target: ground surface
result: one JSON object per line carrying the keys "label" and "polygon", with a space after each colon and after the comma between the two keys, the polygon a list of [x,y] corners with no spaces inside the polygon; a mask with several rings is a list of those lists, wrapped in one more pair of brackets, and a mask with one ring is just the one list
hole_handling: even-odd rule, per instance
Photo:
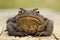
{"label": "ground surface", "polygon": [[[8,36],[7,32],[4,32],[4,31],[6,28],[6,20],[10,17],[16,15],[18,10],[17,9],[13,10],[10,9],[6,10],[0,10],[0,40],[56,40],[52,34],[50,37],[30,37],[32,36],[24,37],[20,37]],[[60,38],[60,14],[56,12],[46,9],[40,9],[40,14],[43,15],[48,18],[54,21],[54,29],[53,33],[55,34],[57,38]]]}

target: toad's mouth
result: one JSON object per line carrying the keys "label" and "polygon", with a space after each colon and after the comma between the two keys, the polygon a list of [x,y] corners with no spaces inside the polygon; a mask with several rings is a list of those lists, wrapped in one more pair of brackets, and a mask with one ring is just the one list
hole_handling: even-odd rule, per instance
{"label": "toad's mouth", "polygon": [[20,30],[18,31],[23,31],[27,33],[36,33],[38,25],[39,24],[41,23],[41,20],[38,19],[33,17],[20,17],[22,18],[18,18],[16,21],[20,24],[19,25],[17,28]]}

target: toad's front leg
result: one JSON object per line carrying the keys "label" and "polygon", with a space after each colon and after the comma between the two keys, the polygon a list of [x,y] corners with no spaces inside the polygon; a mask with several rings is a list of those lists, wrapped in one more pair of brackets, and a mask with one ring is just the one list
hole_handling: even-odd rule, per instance
{"label": "toad's front leg", "polygon": [[37,36],[50,36],[52,34],[53,30],[53,22],[51,20],[47,20],[44,24],[45,29],[42,31],[36,33]]}
{"label": "toad's front leg", "polygon": [[17,27],[17,23],[15,22],[13,21],[15,20],[9,19],[7,23],[7,28],[6,26],[8,33],[8,35],[13,36],[27,36],[27,34],[22,32],[18,31]]}

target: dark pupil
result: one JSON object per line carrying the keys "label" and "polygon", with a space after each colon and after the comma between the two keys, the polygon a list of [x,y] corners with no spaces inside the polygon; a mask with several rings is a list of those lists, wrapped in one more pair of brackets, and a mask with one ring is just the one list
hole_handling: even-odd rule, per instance
{"label": "dark pupil", "polygon": [[22,11],[19,11],[19,13],[22,13]]}
{"label": "dark pupil", "polygon": [[38,13],[39,13],[39,11],[35,12]]}

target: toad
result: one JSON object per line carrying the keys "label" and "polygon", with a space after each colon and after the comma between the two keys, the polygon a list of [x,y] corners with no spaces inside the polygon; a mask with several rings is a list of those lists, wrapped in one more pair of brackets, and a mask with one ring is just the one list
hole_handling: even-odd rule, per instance
{"label": "toad", "polygon": [[36,36],[50,36],[52,34],[53,30],[53,21],[41,15],[38,9],[38,8],[33,9],[29,10],[23,8],[19,8],[21,9],[17,12],[19,13],[13,17],[9,18],[6,23],[7,24],[6,29],[7,27],[8,35],[11,36],[29,36],[27,35]]}

